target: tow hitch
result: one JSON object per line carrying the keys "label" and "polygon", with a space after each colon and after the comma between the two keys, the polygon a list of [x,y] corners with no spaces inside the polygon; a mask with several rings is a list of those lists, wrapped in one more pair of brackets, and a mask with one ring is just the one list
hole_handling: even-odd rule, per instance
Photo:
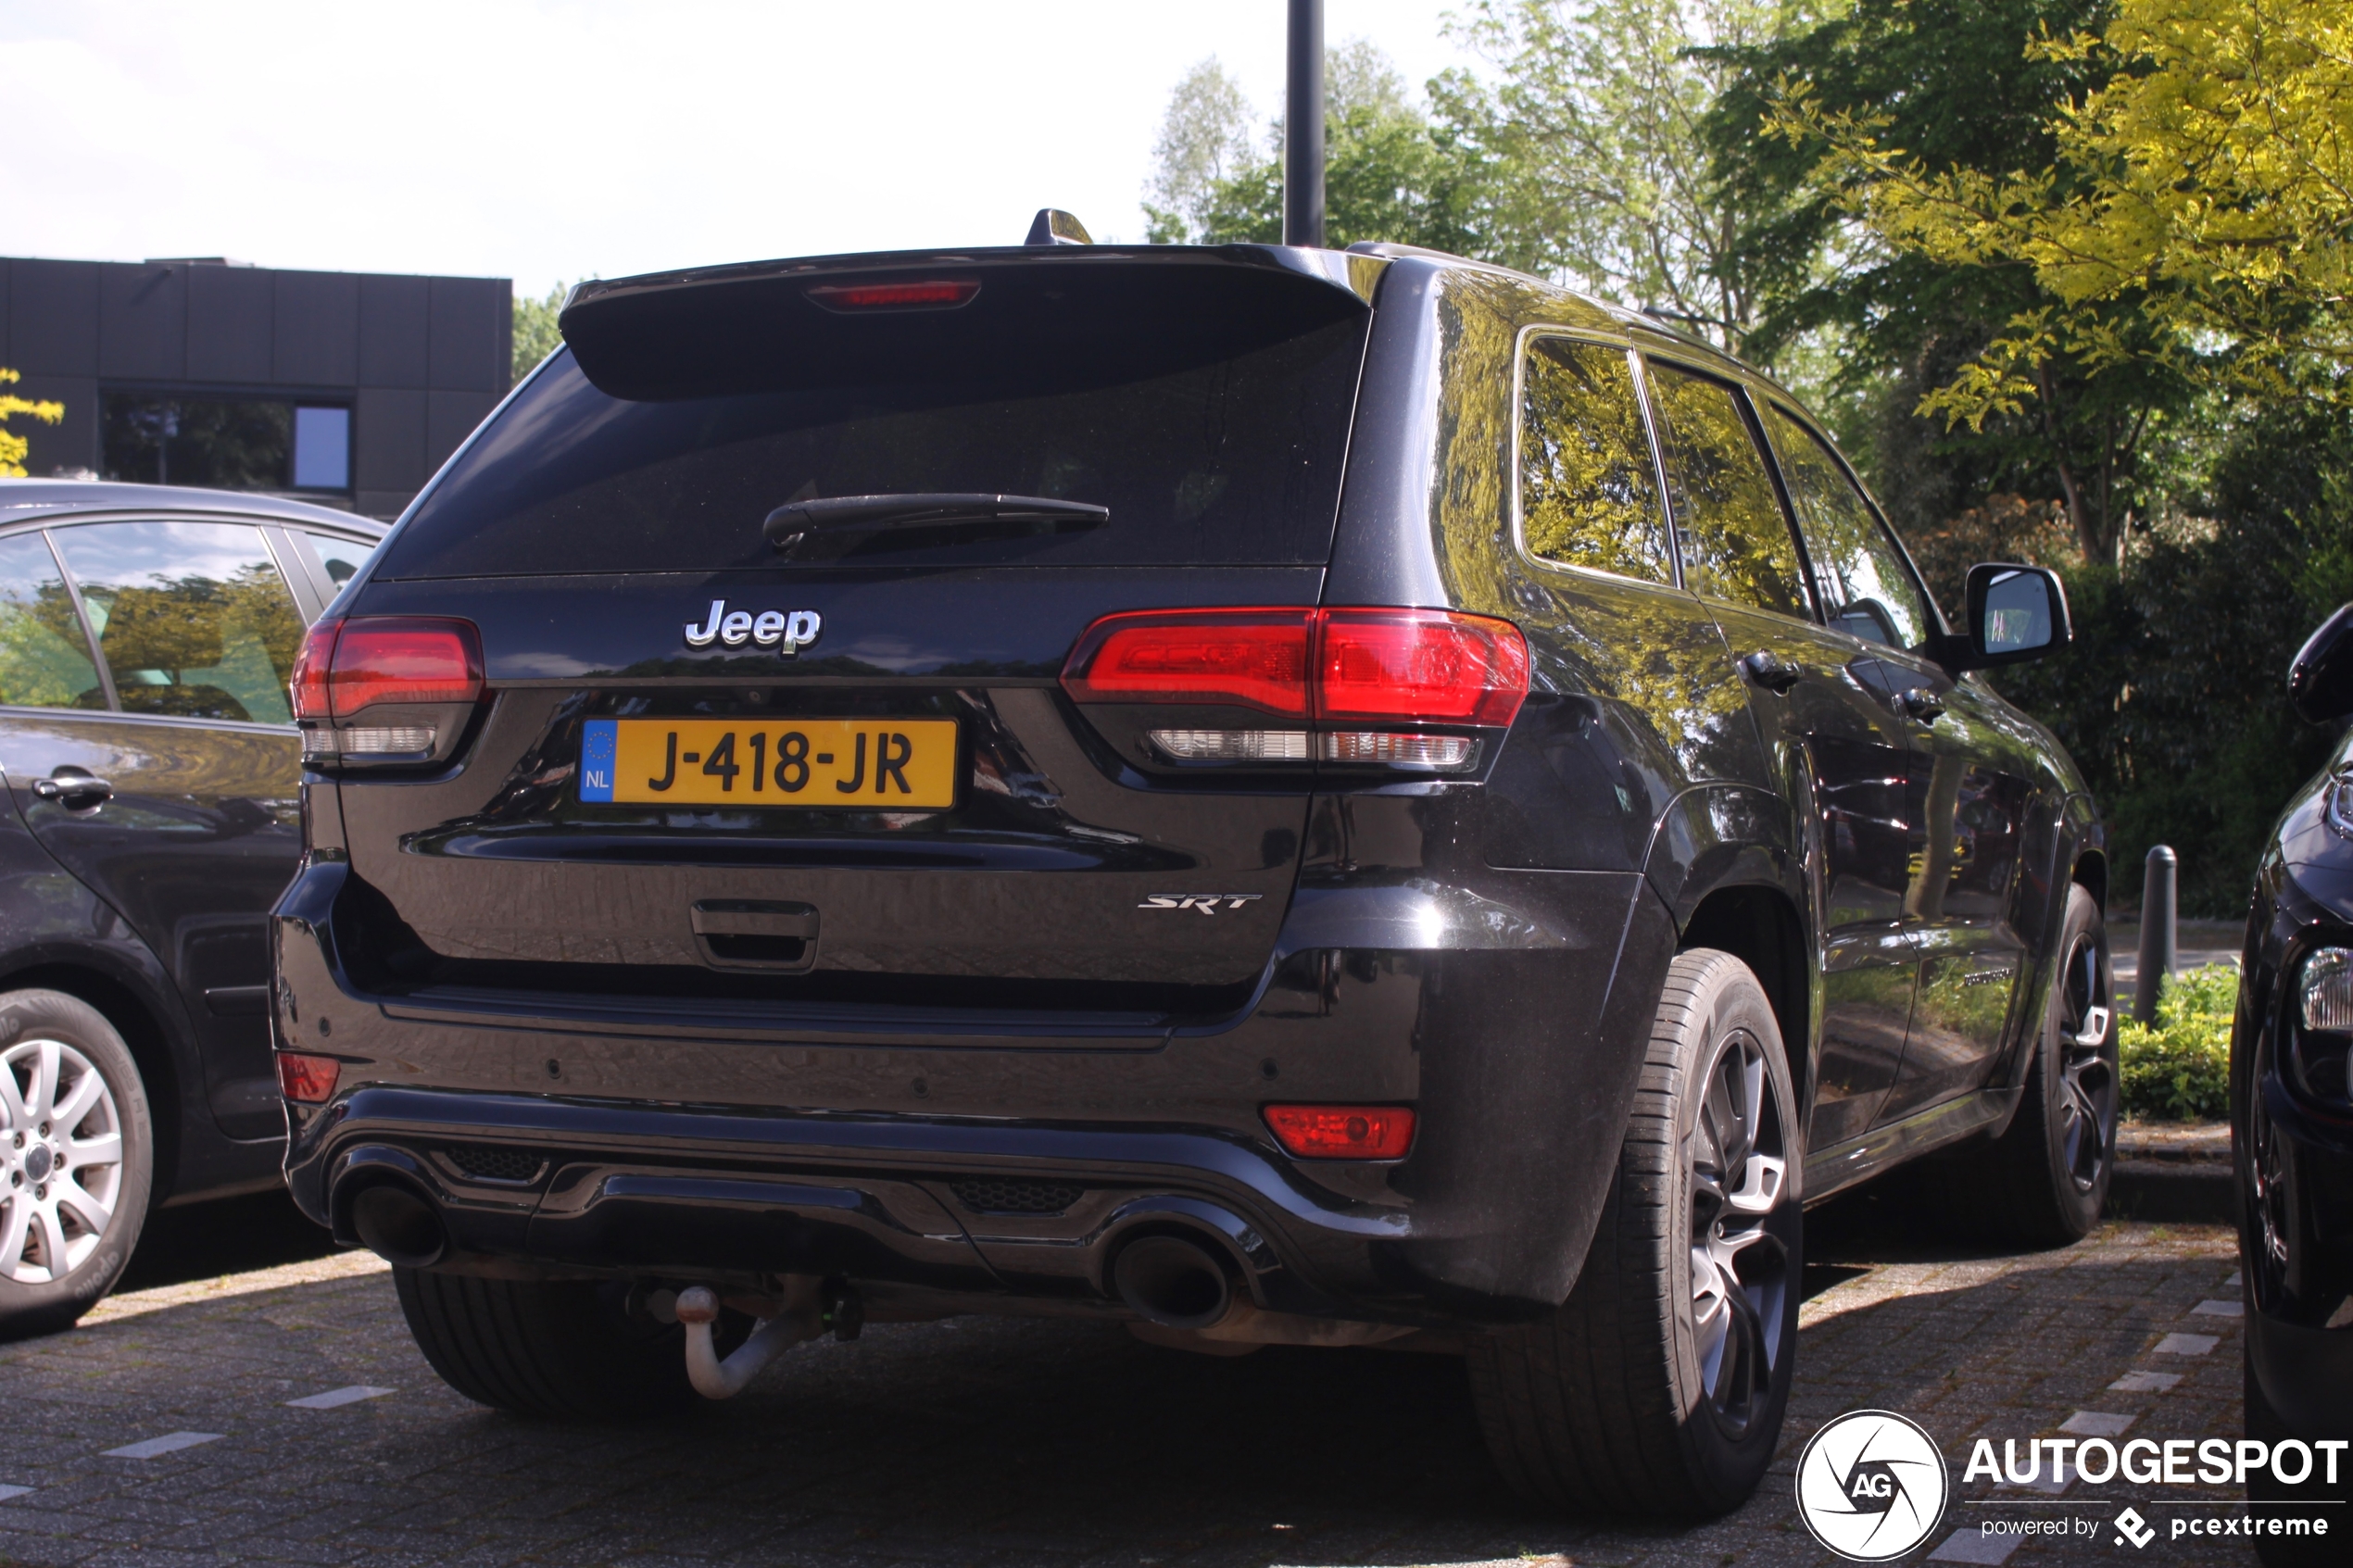
{"label": "tow hitch", "polygon": [[831,1331],[841,1339],[854,1338],[862,1322],[862,1303],[855,1293],[837,1287],[829,1293],[824,1283],[812,1275],[789,1278],[780,1311],[758,1322],[749,1339],[723,1361],[717,1354],[712,1331],[722,1307],[718,1294],[706,1286],[694,1286],[677,1295],[673,1309],[676,1320],[686,1327],[686,1360],[690,1383],[705,1399],[724,1399],[739,1392],[756,1374],[789,1348]]}

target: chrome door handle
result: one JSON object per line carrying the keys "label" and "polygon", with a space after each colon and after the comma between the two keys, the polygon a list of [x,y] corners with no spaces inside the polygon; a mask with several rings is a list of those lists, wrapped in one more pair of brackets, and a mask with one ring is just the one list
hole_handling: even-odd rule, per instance
{"label": "chrome door handle", "polygon": [[113,790],[109,781],[87,775],[68,775],[40,779],[32,784],[31,790],[36,798],[58,802],[69,809],[94,809],[113,797]]}
{"label": "chrome door handle", "polygon": [[1940,696],[1931,688],[1916,687],[1902,692],[1895,699],[1895,706],[1903,714],[1925,724],[1931,724],[1946,711],[1945,705]]}
{"label": "chrome door handle", "polygon": [[1759,650],[1743,657],[1738,662],[1741,671],[1751,683],[1783,696],[1803,679],[1804,671],[1800,666],[1783,659],[1770,650]]}

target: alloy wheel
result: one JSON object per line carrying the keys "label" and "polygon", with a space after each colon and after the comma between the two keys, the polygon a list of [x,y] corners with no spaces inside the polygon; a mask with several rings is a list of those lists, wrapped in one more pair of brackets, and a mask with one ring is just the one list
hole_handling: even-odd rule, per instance
{"label": "alloy wheel", "polygon": [[2091,932],[2082,932],[2070,946],[2062,975],[2057,1046],[2060,1053],[2061,1160],[2079,1192],[2090,1192],[2097,1185],[2109,1158],[2119,1105],[2118,1042],[2108,985],[2108,966],[2100,943]]}
{"label": "alloy wheel", "polygon": [[1783,1349],[1785,1314],[1790,1311],[1792,1242],[1798,1219],[1789,1177],[1787,1117],[1775,1099],[1760,1041],[1742,1029],[1719,1041],[1702,1080],[1704,1091],[1689,1140],[1691,1310],[1704,1386],[1717,1418],[1736,1436],[1768,1402]]}
{"label": "alloy wheel", "polygon": [[94,1252],[113,1220],[122,1181],[124,1150],[121,1123],[112,1093],[95,1066],[75,1047],[54,1039],[21,1040],[0,1055],[0,1276],[26,1286],[61,1281]]}

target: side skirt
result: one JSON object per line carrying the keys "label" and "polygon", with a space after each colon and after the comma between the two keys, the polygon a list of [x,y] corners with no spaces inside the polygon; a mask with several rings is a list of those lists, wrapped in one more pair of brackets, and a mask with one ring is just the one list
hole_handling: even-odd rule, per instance
{"label": "side skirt", "polygon": [[1989,1088],[1931,1106],[1899,1122],[1875,1128],[1863,1135],[1808,1154],[1805,1168],[1805,1202],[1810,1207],[1855,1185],[1919,1155],[2006,1123],[2022,1096],[2022,1087]]}

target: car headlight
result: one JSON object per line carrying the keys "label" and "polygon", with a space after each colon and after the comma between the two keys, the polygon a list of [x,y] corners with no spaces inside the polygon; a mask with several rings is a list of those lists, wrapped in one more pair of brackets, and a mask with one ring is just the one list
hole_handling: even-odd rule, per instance
{"label": "car headlight", "polygon": [[2297,973],[2296,1022],[2288,1054],[2296,1086],[2313,1098],[2335,1108],[2353,1104],[2353,1085],[2348,1085],[2348,1052],[2353,1050],[2353,948],[2325,947],[2313,951],[2304,960]]}

